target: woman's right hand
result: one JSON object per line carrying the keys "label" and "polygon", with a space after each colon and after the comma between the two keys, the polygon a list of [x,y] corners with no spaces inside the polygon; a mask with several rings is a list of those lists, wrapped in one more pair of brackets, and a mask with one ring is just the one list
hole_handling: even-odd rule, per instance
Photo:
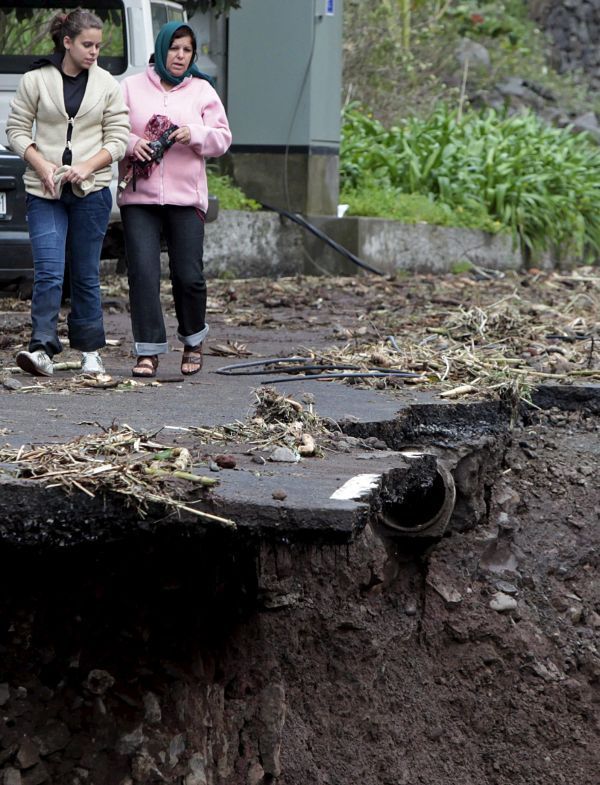
{"label": "woman's right hand", "polygon": [[44,193],[49,192],[53,198],[56,196],[56,187],[54,181],[54,173],[58,167],[56,165],[42,159],[35,167],[36,172],[42,183],[43,187]]}
{"label": "woman's right hand", "polygon": [[133,155],[137,160],[142,161],[148,161],[152,160],[151,148],[148,140],[140,138],[136,143],[133,149]]}

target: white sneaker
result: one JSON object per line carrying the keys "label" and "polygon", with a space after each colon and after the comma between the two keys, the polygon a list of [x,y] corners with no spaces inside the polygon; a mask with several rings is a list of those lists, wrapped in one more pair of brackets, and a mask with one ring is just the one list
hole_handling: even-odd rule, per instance
{"label": "white sneaker", "polygon": [[93,374],[104,374],[105,372],[104,366],[101,358],[98,352],[94,351],[95,352],[82,352],[82,364],[81,369],[82,373]]}
{"label": "white sneaker", "polygon": [[52,376],[54,369],[52,359],[42,350],[37,350],[32,352],[24,351],[19,352],[16,357],[16,363],[22,370],[36,376]]}

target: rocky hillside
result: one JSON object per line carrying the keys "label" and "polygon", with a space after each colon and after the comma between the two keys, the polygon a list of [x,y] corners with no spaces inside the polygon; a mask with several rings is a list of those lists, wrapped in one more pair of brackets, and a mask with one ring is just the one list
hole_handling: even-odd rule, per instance
{"label": "rocky hillside", "polygon": [[556,125],[574,124],[600,138],[596,114],[600,109],[600,51],[596,45],[600,37],[600,3],[595,0],[507,0],[493,4],[436,0],[415,0],[410,17],[403,16],[401,0],[380,0],[376,4],[345,0],[344,78],[346,102],[358,101],[386,123],[414,114],[427,114],[438,101],[450,103],[468,102],[475,107],[492,106],[513,108],[530,107]]}

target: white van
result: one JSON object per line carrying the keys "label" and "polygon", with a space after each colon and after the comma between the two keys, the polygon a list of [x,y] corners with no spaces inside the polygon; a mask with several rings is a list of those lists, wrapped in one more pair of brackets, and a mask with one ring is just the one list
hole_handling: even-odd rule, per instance
{"label": "white van", "polygon": [[[52,0],[0,0],[0,145],[7,145],[5,127],[10,108],[10,104],[22,75],[37,58],[53,51],[53,44],[48,33],[49,22],[56,13],[78,7],[89,8],[103,20],[103,46],[99,64],[119,80],[144,69],[153,51],[155,38],[161,26],[169,21],[177,20],[186,21],[187,17],[181,3],[170,0]],[[112,220],[119,220],[119,212],[114,198]],[[113,181],[113,198],[117,179],[116,166]]]}

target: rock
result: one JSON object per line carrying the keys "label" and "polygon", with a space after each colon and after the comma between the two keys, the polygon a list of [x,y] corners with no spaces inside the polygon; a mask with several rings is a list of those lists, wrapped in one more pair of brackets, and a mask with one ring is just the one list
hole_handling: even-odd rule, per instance
{"label": "rock", "polygon": [[30,768],[37,764],[39,761],[39,752],[38,747],[34,744],[32,740],[27,737],[25,737],[20,746],[17,755],[17,763],[22,770]]}
{"label": "rock", "polygon": [[221,468],[212,460],[211,459],[208,463],[209,470],[213,472],[220,472]]}
{"label": "rock", "polygon": [[148,692],[143,696],[143,700],[145,712],[145,721],[151,724],[160,724],[162,717],[162,713],[159,701],[156,695],[152,692]]}
{"label": "rock", "polygon": [[274,592],[268,592],[261,596],[263,606],[269,610],[273,610],[297,605],[301,599],[301,595],[295,591],[287,594],[283,594]]}
{"label": "rock", "polygon": [[600,614],[594,611],[590,611],[589,613],[586,613],[585,617],[586,623],[596,629],[600,629]]}
{"label": "rock", "polygon": [[50,780],[49,772],[44,763],[40,763],[36,765],[25,774],[22,779],[23,785],[42,785]]}
{"label": "rock", "polygon": [[266,464],[266,460],[262,455],[258,454],[253,454],[251,461],[259,465],[264,465]]}
{"label": "rock", "polygon": [[272,492],[272,498],[276,500],[282,501],[286,499],[288,494],[285,490],[280,489]]}
{"label": "rock", "polygon": [[284,462],[295,463],[300,460],[300,455],[288,447],[280,446],[275,448],[269,456],[269,460],[275,462]]}
{"label": "rock", "polygon": [[342,429],[346,425],[354,424],[360,422],[360,418],[353,415],[348,414],[343,416],[338,423]]}
{"label": "rock", "polygon": [[117,752],[122,755],[130,755],[140,748],[145,740],[145,738],[141,724],[128,734],[123,735],[117,742]]}
{"label": "rock", "polygon": [[10,743],[10,740],[7,738],[2,738],[0,746],[5,746],[5,749],[0,750],[0,772],[2,771],[2,767],[9,761],[15,757],[18,751],[19,747],[19,743]]}
{"label": "rock", "polygon": [[496,592],[493,596],[489,604],[492,609],[501,612],[516,609],[518,604],[516,599],[515,599],[509,595],[502,592]]}
{"label": "rock", "polygon": [[261,785],[264,781],[264,770],[262,766],[258,762],[254,762],[249,768],[247,773],[246,780],[246,785]]}
{"label": "rock", "polygon": [[520,501],[520,496],[514,489],[507,485],[498,483],[494,490],[494,501],[500,509],[506,512],[514,510]]}
{"label": "rock", "polygon": [[460,65],[464,67],[467,62],[470,69],[475,68],[481,68],[489,71],[491,63],[490,55],[486,47],[468,38],[464,37],[460,41],[459,45],[455,51],[455,55]]}
{"label": "rock", "polygon": [[14,768],[6,768],[4,772],[3,780],[2,781],[3,785],[22,785],[22,779],[20,771]]}
{"label": "rock", "polygon": [[309,434],[303,434],[302,439],[302,445],[298,449],[299,454],[302,456],[310,456],[314,455],[316,448],[315,442],[313,437]]}
{"label": "rock", "polygon": [[155,762],[151,755],[145,750],[143,750],[135,755],[132,761],[131,768],[132,777],[135,782],[146,783],[152,782],[157,780],[161,781],[165,779],[160,771],[157,767]]}
{"label": "rock", "polygon": [[0,707],[3,707],[7,703],[10,698],[10,691],[8,683],[0,683]]}
{"label": "rock", "polygon": [[513,584],[503,580],[497,580],[494,585],[497,590],[502,593],[510,595],[514,595],[518,594],[518,588]]}
{"label": "rock", "polygon": [[189,760],[189,772],[184,780],[184,785],[208,785],[205,761],[204,757],[199,753],[195,753]]}
{"label": "rock", "polygon": [[586,132],[590,134],[596,142],[600,141],[600,128],[598,121],[594,112],[590,111],[575,118],[572,123],[574,130],[578,132]]}
{"label": "rock", "polygon": [[236,459],[234,455],[228,454],[219,454],[214,457],[214,461],[220,468],[227,469],[234,469],[236,466]]}
{"label": "rock", "polygon": [[102,696],[115,684],[115,680],[110,673],[101,669],[92,669],[83,684],[84,688],[95,695]]}
{"label": "rock", "polygon": [[494,538],[487,546],[481,556],[479,563],[481,569],[494,573],[515,572],[518,566],[518,560],[511,543],[499,541]]}
{"label": "rock", "polygon": [[181,756],[185,752],[186,746],[184,734],[178,734],[172,738],[170,743],[168,752],[169,758],[169,764],[173,767],[177,765]]}
{"label": "rock", "polygon": [[570,606],[567,612],[570,619],[573,624],[578,624],[581,622],[583,614],[583,610],[581,606]]}
{"label": "rock", "polygon": [[264,768],[266,778],[277,778],[281,775],[280,754],[283,728],[285,720],[286,708],[285,692],[283,684],[274,683],[268,685],[261,691],[259,699],[259,715],[260,721],[258,738],[262,764]]}
{"label": "rock", "polygon": [[337,451],[347,453],[351,452],[351,445],[344,439],[340,439],[335,442],[335,447]]}
{"label": "rock", "polygon": [[44,757],[63,749],[67,746],[72,737],[66,724],[56,720],[48,722],[41,732],[35,735],[34,739],[39,749],[39,753]]}
{"label": "rock", "polygon": [[2,380],[3,387],[9,390],[18,390],[23,386],[21,382],[17,379],[13,377],[9,376]]}
{"label": "rock", "polygon": [[426,581],[444,600],[448,605],[459,605],[462,601],[462,595],[455,589],[440,582],[435,582],[429,579]]}

